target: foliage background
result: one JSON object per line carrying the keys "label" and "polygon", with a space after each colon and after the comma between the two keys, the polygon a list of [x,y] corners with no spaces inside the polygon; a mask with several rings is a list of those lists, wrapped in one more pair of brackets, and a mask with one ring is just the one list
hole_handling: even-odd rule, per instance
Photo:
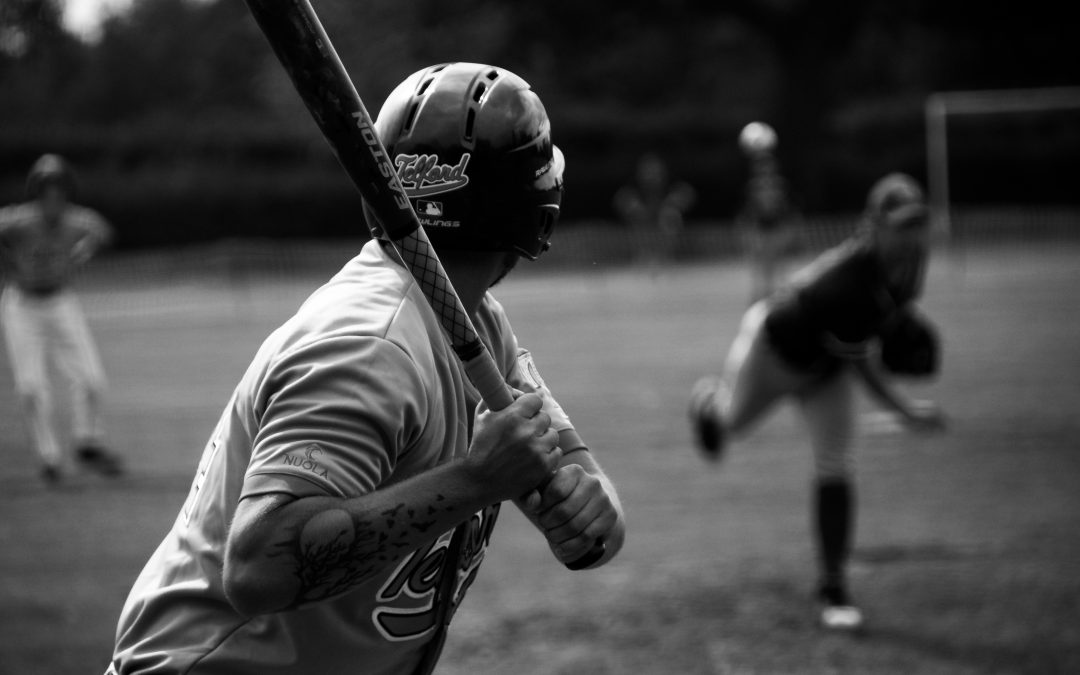
{"label": "foliage background", "polygon": [[[567,220],[611,218],[611,194],[631,176],[636,156],[655,149],[701,194],[691,219],[726,221],[739,205],[744,168],[733,139],[749,119],[766,119],[780,131],[782,163],[805,211],[822,213],[856,210],[872,178],[894,168],[925,177],[923,102],[934,91],[1050,87],[1080,84],[1080,48],[1064,2],[1003,0],[973,4],[957,0],[747,0],[719,3],[703,0],[512,3],[489,0],[373,0],[359,4],[342,0],[315,0],[314,4],[372,114],[395,84],[421,66],[451,60],[489,62],[509,68],[529,80],[549,109],[557,142],[569,157]],[[59,0],[5,0],[0,16],[0,203],[19,199],[26,167],[45,150],[67,154],[82,171],[85,201],[104,210],[120,229],[120,247],[145,247],[236,236],[326,237],[355,233],[359,202],[240,1],[144,0],[107,21],[98,41],[86,43],[61,30]],[[1006,193],[1011,201],[1076,204],[1080,165],[1080,127],[1074,113],[1016,125],[997,119],[973,121],[952,147],[957,202],[984,203]]]}

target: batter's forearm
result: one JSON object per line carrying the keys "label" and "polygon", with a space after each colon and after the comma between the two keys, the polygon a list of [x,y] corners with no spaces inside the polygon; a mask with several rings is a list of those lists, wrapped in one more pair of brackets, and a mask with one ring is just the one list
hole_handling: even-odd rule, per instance
{"label": "batter's forearm", "polygon": [[590,567],[595,567],[605,564],[619,553],[624,543],[625,537],[625,517],[616,488],[591,453],[586,450],[566,454],[561,462],[578,464],[588,473],[597,477],[600,481],[617,514],[617,521],[604,539],[605,549],[604,556],[595,564]]}
{"label": "batter's forearm", "polygon": [[[569,435],[565,432],[560,432],[560,443],[574,449],[564,450],[564,454],[559,463],[560,468],[572,464],[578,465],[586,472],[599,480],[616,515],[616,520],[604,538],[604,556],[589,567],[597,567],[607,563],[621,550],[625,540],[625,517],[616,489],[599,464],[583,443],[577,433],[572,430]],[[514,503],[530,522],[543,533],[545,529],[539,520],[540,515],[536,508],[540,496],[534,492],[521,498],[515,499]]]}
{"label": "batter's forearm", "polygon": [[310,497],[270,504],[268,509],[239,511],[227,550],[224,576],[227,596],[240,613],[250,615],[293,609],[342,595],[370,579],[488,505],[485,487],[477,485],[461,462],[452,462],[392,486],[357,498]]}

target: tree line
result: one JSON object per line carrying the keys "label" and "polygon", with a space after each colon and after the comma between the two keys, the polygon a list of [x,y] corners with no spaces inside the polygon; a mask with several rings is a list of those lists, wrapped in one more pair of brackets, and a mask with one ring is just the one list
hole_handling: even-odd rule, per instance
{"label": "tree line", "polygon": [[[745,169],[734,142],[739,128],[752,118],[769,121],[781,134],[780,158],[804,210],[857,210],[866,186],[878,175],[894,168],[925,176],[923,103],[935,91],[1079,85],[1080,48],[1070,32],[1063,4],[1041,0],[968,3],[957,0],[741,0],[719,3],[702,0],[509,3],[493,0],[369,0],[312,0],[372,114],[396,83],[422,66],[454,59],[502,65],[525,77],[542,96],[568,163],[567,215],[571,218],[611,218],[611,194],[632,176],[635,158],[654,151],[701,194],[692,218],[726,219],[738,208]],[[98,40],[86,43],[62,30],[60,0],[6,0],[0,8],[0,202],[18,199],[25,169],[44,150],[66,153],[80,170],[86,201],[107,211],[121,230],[123,246],[149,246],[227,236],[333,236],[356,231],[359,199],[339,169],[241,1],[233,0],[140,0],[129,11],[106,20]],[[957,140],[958,195],[975,200],[992,197],[1018,172],[1004,170],[1020,158],[1031,165],[1028,188],[1009,187],[1018,199],[1071,199],[1080,145],[1075,118],[1048,115],[1014,129],[997,121],[978,122]]]}

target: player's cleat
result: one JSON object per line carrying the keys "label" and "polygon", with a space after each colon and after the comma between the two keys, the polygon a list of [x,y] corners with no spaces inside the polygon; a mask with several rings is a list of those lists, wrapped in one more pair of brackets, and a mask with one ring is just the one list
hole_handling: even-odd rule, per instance
{"label": "player's cleat", "polygon": [[850,605],[824,605],[821,611],[820,617],[821,625],[825,628],[838,631],[859,631],[863,625],[863,617],[861,611],[857,607]]}
{"label": "player's cleat", "polygon": [[722,381],[716,376],[707,376],[699,379],[691,390],[689,413],[698,447],[706,457],[712,460],[718,460],[722,453],[725,437],[724,430],[717,402],[717,396],[722,388]]}
{"label": "player's cleat", "polygon": [[864,620],[861,610],[852,604],[844,588],[839,586],[825,586],[819,591],[820,611],[819,619],[822,627],[830,630],[848,632],[856,632],[862,629]]}
{"label": "player's cleat", "polygon": [[56,466],[46,465],[41,469],[41,476],[42,480],[47,487],[55,487],[59,485],[61,481],[61,472]]}
{"label": "player's cleat", "polygon": [[86,445],[79,448],[77,452],[77,457],[81,464],[92,470],[109,477],[115,477],[123,474],[123,468],[120,459],[113,453],[101,447],[93,445]]}

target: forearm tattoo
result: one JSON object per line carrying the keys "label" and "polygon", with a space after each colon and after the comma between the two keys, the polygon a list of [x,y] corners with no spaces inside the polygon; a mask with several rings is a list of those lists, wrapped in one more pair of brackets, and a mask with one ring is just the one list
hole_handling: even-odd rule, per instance
{"label": "forearm tattoo", "polygon": [[[408,508],[403,503],[379,513],[375,519],[355,517],[344,509],[330,509],[316,514],[291,531],[287,539],[276,544],[272,557],[288,557],[300,586],[291,607],[335,597],[372,578],[388,565],[394,563],[418,544],[410,535],[437,535],[438,531],[431,528],[439,522],[435,517],[440,511],[451,512],[453,508],[434,504],[419,508]],[[443,495],[436,495],[436,502],[444,501]]]}

